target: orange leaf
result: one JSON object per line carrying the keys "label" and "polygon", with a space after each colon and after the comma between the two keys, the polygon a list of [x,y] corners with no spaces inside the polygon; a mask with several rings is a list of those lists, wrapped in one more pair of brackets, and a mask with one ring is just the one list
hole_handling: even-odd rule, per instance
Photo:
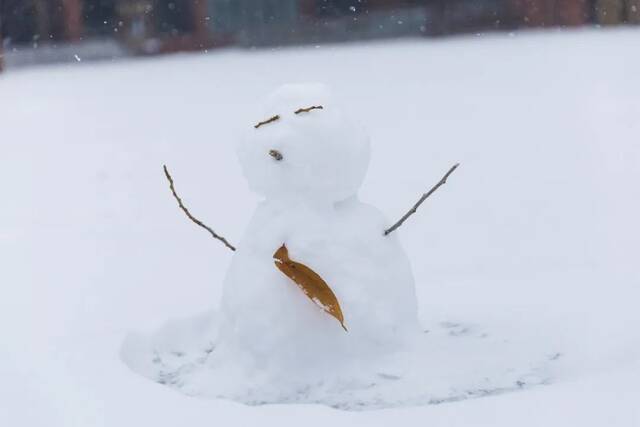
{"label": "orange leaf", "polygon": [[284,244],[273,255],[276,267],[292,280],[305,294],[305,295],[326,312],[338,320],[345,331],[347,330],[344,324],[344,318],[337,298],[331,289],[323,279],[315,272],[305,265],[292,260],[289,257],[288,250]]}

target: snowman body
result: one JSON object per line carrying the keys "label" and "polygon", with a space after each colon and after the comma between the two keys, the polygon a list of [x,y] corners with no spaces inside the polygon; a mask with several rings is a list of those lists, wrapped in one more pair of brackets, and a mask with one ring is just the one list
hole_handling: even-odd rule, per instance
{"label": "snowman body", "polygon": [[[369,141],[365,133],[347,118],[324,85],[284,85],[268,99],[262,116],[241,140],[238,149],[240,161],[251,188],[265,197],[256,210],[234,256],[224,282],[218,348],[211,364],[220,366],[230,361],[249,375],[262,375],[266,382],[286,379],[301,386],[323,380],[343,368],[353,371],[355,365],[373,364],[410,345],[419,332],[414,284],[409,262],[395,236],[383,236],[383,230],[389,224],[377,209],[358,200],[357,193],[367,169],[369,157]],[[292,280],[275,267],[273,255],[282,244],[287,246],[291,258],[306,265],[320,275],[333,291],[341,306],[347,331],[332,317],[311,301]]]}

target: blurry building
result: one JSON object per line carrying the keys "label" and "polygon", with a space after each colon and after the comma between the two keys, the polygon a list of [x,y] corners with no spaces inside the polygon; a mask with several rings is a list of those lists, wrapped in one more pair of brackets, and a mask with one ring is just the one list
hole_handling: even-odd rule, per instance
{"label": "blurry building", "polygon": [[462,33],[559,26],[640,24],[640,0],[0,0],[0,34],[5,53],[27,56],[25,61],[48,61],[47,54],[55,58],[57,53],[68,51],[62,55],[79,57],[77,53],[87,44],[86,54],[97,58],[133,54],[152,54],[172,51],[201,50],[231,45],[247,47],[316,43],[411,36],[435,36]]}
{"label": "blurry building", "polygon": [[206,27],[208,0],[203,0],[3,0],[0,12],[4,22],[2,32],[4,39],[13,44],[28,44],[52,41],[62,41],[75,42],[92,38],[104,38],[115,39],[136,49],[145,47],[140,43],[153,39],[158,39],[158,43],[163,46],[165,41],[170,51],[173,45],[181,45],[185,48],[197,48],[207,43],[210,38]]}

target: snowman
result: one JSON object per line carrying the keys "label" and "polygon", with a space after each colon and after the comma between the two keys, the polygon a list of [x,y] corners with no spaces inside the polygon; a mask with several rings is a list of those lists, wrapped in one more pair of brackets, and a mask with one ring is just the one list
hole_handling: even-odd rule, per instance
{"label": "snowman", "polygon": [[[237,147],[240,162],[251,189],[263,196],[234,255],[224,282],[218,342],[209,362],[212,367],[224,369],[230,363],[250,377],[262,376],[267,383],[286,381],[300,387],[322,381],[343,368],[349,372],[368,363],[376,363],[411,344],[420,332],[414,283],[409,260],[394,235],[385,236],[383,232],[389,223],[377,209],[360,201],[357,193],[367,170],[370,154],[369,138],[361,127],[347,117],[328,89],[322,84],[289,84],[279,88],[267,99],[261,116],[248,126]],[[318,280],[332,300],[322,299],[300,286],[296,271],[287,273],[285,266],[290,259],[289,265],[300,274],[307,273]]]}
{"label": "snowman", "polygon": [[281,87],[268,97],[260,115],[247,125],[237,147],[240,163],[251,189],[263,196],[237,249],[190,213],[175,191],[173,181],[165,166],[165,173],[178,204],[190,219],[235,251],[224,281],[220,311],[168,324],[149,338],[131,336],[123,346],[122,357],[133,370],[189,395],[230,399],[250,404],[279,403],[321,403],[344,409],[360,409],[453,401],[547,383],[553,378],[548,348],[540,348],[518,328],[515,335],[488,334],[479,326],[446,321],[430,326],[428,335],[423,333],[419,324],[415,287],[409,260],[393,233],[457,169],[457,163],[393,226],[377,209],[360,201],[357,194],[369,164],[369,139],[361,127],[349,119],[326,87],[319,84],[290,84]]}

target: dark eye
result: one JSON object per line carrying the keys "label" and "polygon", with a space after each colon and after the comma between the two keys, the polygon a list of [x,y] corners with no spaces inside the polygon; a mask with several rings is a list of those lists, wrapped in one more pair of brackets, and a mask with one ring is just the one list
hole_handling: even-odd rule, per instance
{"label": "dark eye", "polygon": [[316,109],[323,109],[323,106],[319,105],[315,106],[311,106],[306,108],[300,108],[294,112],[297,116],[297,114],[309,112]]}
{"label": "dark eye", "polygon": [[262,121],[255,125],[254,126],[256,129],[263,125],[276,121],[280,119],[280,115],[276,115],[266,120]]}

